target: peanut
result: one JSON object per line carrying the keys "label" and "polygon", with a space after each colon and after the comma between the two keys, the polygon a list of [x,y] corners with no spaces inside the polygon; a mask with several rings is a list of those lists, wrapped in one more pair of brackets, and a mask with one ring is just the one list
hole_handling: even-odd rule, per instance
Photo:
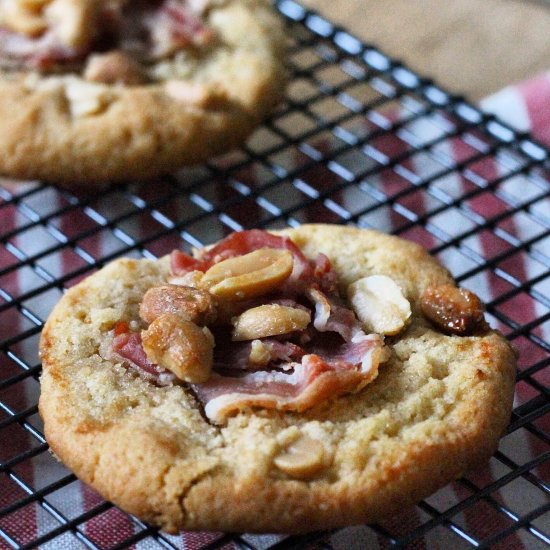
{"label": "peanut", "polygon": [[272,356],[270,348],[268,344],[264,344],[261,340],[253,340],[251,344],[251,349],[249,357],[249,362],[255,365],[262,366],[267,365],[270,361]]}
{"label": "peanut", "polygon": [[106,107],[109,101],[109,95],[106,86],[100,84],[88,82],[75,78],[67,81],[65,85],[65,94],[69,102],[70,111],[72,116],[76,118],[94,115],[102,112]]}
{"label": "peanut", "polygon": [[212,370],[214,338],[207,328],[200,328],[195,324],[182,318],[178,314],[168,313],[156,318],[147,329],[141,332],[143,348],[149,360],[171,371],[181,380],[191,383],[205,383],[209,378]]}
{"label": "peanut", "polygon": [[324,466],[324,448],[321,442],[308,436],[304,435],[292,443],[284,450],[274,458],[274,462],[275,466],[290,476],[299,479],[307,479],[312,477],[318,473]]}
{"label": "peanut", "polygon": [[382,275],[375,275],[360,279],[349,285],[348,290],[348,297],[357,316],[362,323],[365,331],[388,335],[394,335],[398,333],[405,327],[411,315],[411,308],[409,302],[403,295],[398,285],[389,277]]}
{"label": "peanut", "polygon": [[144,77],[137,62],[122,51],[113,51],[101,54],[95,54],[89,57],[83,75],[86,80],[94,82],[99,82],[109,84],[114,84],[137,85],[144,82]]}
{"label": "peanut", "polygon": [[311,320],[311,316],[309,312],[304,310],[275,304],[270,304],[252,308],[246,311],[239,316],[233,319],[233,330],[232,337],[233,341],[253,340],[269,336],[284,334],[298,330],[303,330],[307,327]]}
{"label": "peanut", "polygon": [[438,327],[446,332],[459,335],[466,335],[486,330],[487,326],[484,316],[483,304],[477,295],[468,290],[455,287],[449,284],[427,287],[421,297],[420,303],[423,314]]}
{"label": "peanut", "polygon": [[211,293],[220,298],[228,300],[241,300],[266,294],[275,289],[289,277],[293,268],[293,261],[292,254],[287,250],[263,248],[253,252],[217,263],[208,270],[202,279],[202,284],[208,286]]}
{"label": "peanut", "polygon": [[186,286],[168,285],[150,288],[144,295],[140,308],[140,317],[147,323],[151,323],[162,314],[171,313],[179,314],[183,318],[196,324],[201,325],[205,325],[214,321],[216,317],[216,309],[211,295],[207,292]]}

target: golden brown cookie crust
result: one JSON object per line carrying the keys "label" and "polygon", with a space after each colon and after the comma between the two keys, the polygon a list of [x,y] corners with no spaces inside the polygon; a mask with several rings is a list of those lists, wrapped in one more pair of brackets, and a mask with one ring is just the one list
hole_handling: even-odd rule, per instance
{"label": "golden brown cookie crust", "polygon": [[[168,261],[119,259],[68,291],[51,315],[42,334],[41,351],[44,366],[40,404],[46,436],[54,452],[83,480],[124,509],[171,532],[183,529],[294,533],[376,521],[424,497],[491,455],[510,417],[516,359],[507,341],[495,331],[473,337],[444,336],[420,316],[419,297],[427,285],[452,282],[448,273],[418,245],[376,232],[346,227],[311,225],[285,231],[309,258],[322,251],[331,259],[343,285],[370,274],[387,274],[399,284],[413,307],[412,324],[391,343],[391,360],[380,367],[378,378],[357,394],[340,397],[301,414],[261,410],[242,412],[222,427],[209,425],[204,419],[193,396],[182,387],[156,387],[119,365],[103,359],[99,354],[102,340],[117,320],[136,318],[142,294],[150,287],[161,283],[168,272]],[[323,443],[325,467],[310,480],[296,480],[274,467],[273,457],[300,433]]]}
{"label": "golden brown cookie crust", "polygon": [[[38,179],[67,184],[90,183],[148,178],[184,165],[195,164],[241,143],[282,97],[285,79],[282,61],[285,41],[280,20],[265,0],[228,0],[212,4],[205,21],[217,31],[218,43],[205,51],[192,54],[167,69],[165,63],[158,63],[159,81],[148,85],[132,86],[94,84],[85,94],[95,89],[100,105],[94,113],[74,116],[75,103],[70,100],[67,86],[85,82],[78,75],[58,76],[41,76],[28,71],[14,72],[0,71],[0,174],[17,178]],[[167,91],[165,79],[174,71],[178,79],[200,89],[195,100],[185,102]],[[83,95],[81,89],[72,95]]]}

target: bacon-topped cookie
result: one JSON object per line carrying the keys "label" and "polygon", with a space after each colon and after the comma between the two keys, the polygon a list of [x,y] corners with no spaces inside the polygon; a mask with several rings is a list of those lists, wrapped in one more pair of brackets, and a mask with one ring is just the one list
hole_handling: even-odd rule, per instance
{"label": "bacon-topped cookie", "polygon": [[282,62],[284,43],[281,23],[266,0],[0,0],[0,174],[18,178],[37,178],[70,184],[146,178],[187,164],[197,163],[240,143],[281,98],[285,80]]}
{"label": "bacon-topped cookie", "polygon": [[55,453],[80,477],[122,508],[169,531],[192,529],[262,532],[298,532],[375,521],[421,499],[491,455],[510,416],[516,357],[505,339],[486,325],[480,300],[469,291],[457,288],[447,272],[418,245],[372,231],[324,225],[308,225],[274,234],[258,230],[239,232],[191,256],[179,251],[158,261],[119,259],[68,291],[53,311],[42,334],[41,351],[44,367],[40,405],[47,439]]}

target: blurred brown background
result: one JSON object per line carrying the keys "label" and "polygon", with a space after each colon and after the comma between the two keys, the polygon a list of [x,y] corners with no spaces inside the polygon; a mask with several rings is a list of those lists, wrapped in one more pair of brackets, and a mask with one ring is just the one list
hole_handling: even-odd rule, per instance
{"label": "blurred brown background", "polygon": [[477,100],[509,84],[550,69],[550,3],[540,0],[302,0],[302,3],[313,8],[346,27],[355,35],[382,48],[386,53],[403,60],[424,75],[433,77],[450,91],[467,94],[471,100]]}

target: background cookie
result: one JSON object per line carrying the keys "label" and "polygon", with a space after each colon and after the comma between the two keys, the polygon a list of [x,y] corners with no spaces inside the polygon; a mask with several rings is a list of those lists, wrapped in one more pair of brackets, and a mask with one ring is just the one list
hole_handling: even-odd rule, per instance
{"label": "background cookie", "polygon": [[[41,347],[44,364],[40,405],[48,440],[56,454],[83,479],[121,507],[171,531],[183,528],[296,532],[376,520],[423,497],[492,453],[509,417],[514,378],[514,355],[505,340],[494,331],[478,337],[454,337],[441,334],[419,315],[418,298],[427,285],[450,282],[449,274],[416,245],[371,231],[325,226],[304,226],[287,232],[309,257],[323,251],[332,261],[344,285],[369,274],[387,274],[401,285],[414,310],[410,328],[393,343],[390,362],[381,366],[378,378],[358,394],[341,397],[298,415],[265,411],[240,414],[221,428],[206,424],[192,396],[181,387],[155,387],[120,366],[101,359],[100,350],[106,334],[121,317],[135,317],[144,291],[162,282],[168,271],[168,261],[119,260],[70,290],[55,309],[44,330]],[[324,445],[325,466],[314,479],[307,481],[292,478],[274,466],[274,460],[299,433],[319,441]]]}
{"label": "background cookie", "polygon": [[[149,47],[146,53],[122,42],[115,44],[114,58],[73,47],[70,60],[52,59],[51,51],[42,46],[41,55],[12,56],[9,52],[34,47],[36,41],[19,45],[9,27],[5,6],[0,11],[0,151],[0,174],[18,178],[39,178],[54,182],[77,183],[146,178],[186,164],[198,163],[215,154],[240,144],[281,98],[285,80],[282,62],[284,39],[280,22],[266,0],[197,1],[184,3],[197,14],[192,23],[199,27],[180,40],[181,46],[172,50]],[[163,0],[155,20],[166,26],[166,15],[185,4],[177,0]],[[44,11],[63,3],[79,5],[84,12],[89,0],[50,0]],[[61,4],[61,23],[66,24],[72,12]],[[83,23],[79,36],[95,24],[90,15]],[[131,10],[148,2],[125,2]],[[105,8],[115,3],[95,3]],[[116,58],[117,53],[124,53],[122,61]],[[109,73],[114,64],[116,76]],[[103,18],[96,25],[105,25]]]}

